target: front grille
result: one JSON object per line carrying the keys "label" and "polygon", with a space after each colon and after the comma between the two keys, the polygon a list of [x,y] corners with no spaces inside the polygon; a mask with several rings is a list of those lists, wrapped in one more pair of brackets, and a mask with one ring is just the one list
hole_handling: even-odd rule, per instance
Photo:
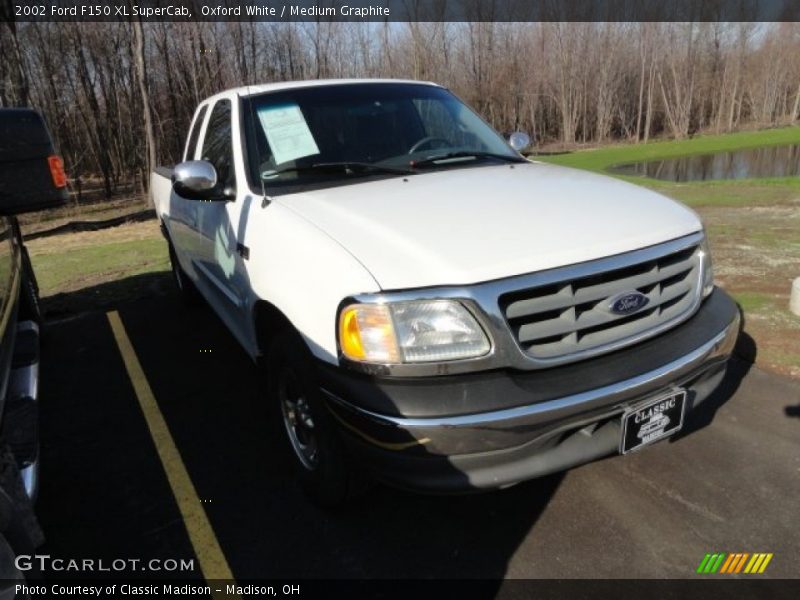
{"label": "front grille", "polygon": [[[699,244],[654,259],[617,269],[504,294],[500,298],[500,306],[516,340],[524,352],[536,359],[553,359],[590,351],[596,352],[607,346],[618,346],[628,339],[638,338],[647,331],[677,320],[695,307],[699,290],[700,265]],[[636,291],[646,295],[649,301],[641,310],[630,315],[616,315],[608,306],[616,295]]]}

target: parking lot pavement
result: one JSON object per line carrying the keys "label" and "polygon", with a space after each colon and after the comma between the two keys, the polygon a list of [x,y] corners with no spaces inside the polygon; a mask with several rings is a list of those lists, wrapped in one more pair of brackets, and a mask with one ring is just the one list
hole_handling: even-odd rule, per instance
{"label": "parking lot pavement", "polygon": [[[258,371],[208,308],[185,310],[172,295],[150,297],[119,308],[121,320],[235,578],[364,577],[472,578],[477,577],[692,577],[706,552],[774,552],[765,577],[797,577],[800,531],[797,525],[800,490],[800,384],[734,362],[724,388],[679,438],[624,457],[614,457],[500,492],[456,497],[422,496],[377,486],[347,509],[333,514],[311,506],[294,483],[280,426],[261,395]],[[193,557],[192,546],[105,315],[94,313],[50,324],[43,357],[42,484],[38,509],[51,555],[65,557]]]}

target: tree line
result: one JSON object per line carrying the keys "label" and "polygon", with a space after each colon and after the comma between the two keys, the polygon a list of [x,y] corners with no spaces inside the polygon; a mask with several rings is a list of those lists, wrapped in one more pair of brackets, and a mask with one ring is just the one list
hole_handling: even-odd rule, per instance
{"label": "tree line", "polygon": [[558,142],[567,145],[622,140],[645,143],[654,137],[684,138],[700,131],[724,132],[752,126],[774,126],[798,121],[800,109],[800,23],[265,23],[249,22],[203,23],[16,23],[9,19],[0,25],[0,106],[33,106],[44,113],[76,184],[89,177],[100,177],[106,197],[123,188],[144,189],[151,164],[171,164],[180,157],[187,128],[198,101],[228,87],[285,80],[352,77],[394,77],[429,80],[445,85],[478,110],[499,132],[528,131],[539,143]]}

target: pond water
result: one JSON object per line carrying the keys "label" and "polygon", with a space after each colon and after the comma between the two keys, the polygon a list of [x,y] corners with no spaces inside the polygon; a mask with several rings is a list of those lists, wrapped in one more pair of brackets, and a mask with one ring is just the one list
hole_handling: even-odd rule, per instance
{"label": "pond water", "polygon": [[740,179],[760,177],[779,177],[800,176],[800,143],[795,145],[763,147],[722,153],[699,155],[618,165],[611,167],[609,171],[617,174],[633,176],[642,176],[676,182],[727,179]]}

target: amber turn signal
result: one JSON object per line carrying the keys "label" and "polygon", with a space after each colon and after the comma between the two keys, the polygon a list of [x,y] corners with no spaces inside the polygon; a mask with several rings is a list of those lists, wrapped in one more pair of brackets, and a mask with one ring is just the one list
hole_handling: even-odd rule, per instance
{"label": "amber turn signal", "polygon": [[350,360],[375,363],[398,363],[400,358],[391,318],[388,307],[384,305],[353,304],[343,309],[339,319],[339,343],[342,354]]}

